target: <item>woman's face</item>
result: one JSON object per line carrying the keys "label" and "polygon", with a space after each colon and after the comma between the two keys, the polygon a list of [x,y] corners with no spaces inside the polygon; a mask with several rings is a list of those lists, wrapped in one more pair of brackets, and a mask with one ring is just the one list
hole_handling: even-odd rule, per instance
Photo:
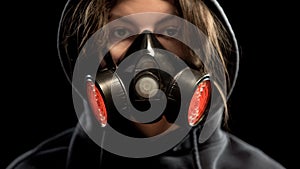
{"label": "woman's face", "polygon": [[[167,14],[176,15],[177,11],[171,2],[166,0],[119,0],[116,5],[112,8],[109,21],[112,21],[128,15],[139,13],[152,12],[157,12]],[[138,129],[139,129],[147,136],[153,136],[159,134],[163,132],[171,126],[176,127],[167,121],[164,116],[160,121],[150,124],[137,124]],[[151,16],[144,19],[139,19],[129,22],[134,24],[138,29],[138,33],[141,33],[146,30],[153,32],[160,26],[158,24],[162,18],[158,17],[151,17]],[[134,38],[127,38],[115,44],[114,43],[110,49],[111,56],[116,64],[124,55],[127,49],[132,43],[134,40]],[[171,38],[166,37],[162,36],[157,36],[157,38],[160,42],[168,51],[172,52],[178,56],[182,56],[182,51],[179,42]],[[113,35],[121,37],[127,34],[126,30],[121,27],[113,30]],[[175,34],[179,26],[170,24],[166,29],[171,36]]]}
{"label": "woman's face", "polygon": [[[132,27],[134,26],[136,30],[135,30],[134,34],[139,34],[146,30],[153,32],[158,32],[158,28],[164,35],[171,35],[169,36],[157,36],[157,38],[164,47],[169,51],[175,54],[180,57],[182,54],[181,46],[178,41],[171,38],[173,35],[179,32],[179,25],[181,24],[176,24],[176,21],[172,21],[172,19],[166,21],[164,20],[163,23],[159,22],[163,20],[163,16],[147,14],[143,17],[133,17],[134,21],[130,21]],[[118,0],[116,5],[112,8],[109,21],[112,21],[128,15],[140,13],[139,14],[150,12],[155,12],[173,15],[177,15],[177,10],[169,0]],[[134,37],[130,37],[123,40],[116,44],[113,44],[111,48],[110,47],[110,52],[115,63],[117,63],[124,55],[127,48],[133,43]],[[121,26],[113,30],[113,35],[120,37],[125,36],[131,32]]]}

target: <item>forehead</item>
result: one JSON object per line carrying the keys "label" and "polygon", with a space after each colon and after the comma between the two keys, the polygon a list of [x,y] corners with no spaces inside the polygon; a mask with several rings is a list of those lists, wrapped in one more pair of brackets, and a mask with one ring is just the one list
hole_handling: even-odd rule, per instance
{"label": "forehead", "polygon": [[[133,25],[140,27],[146,27],[150,29],[153,25],[157,25],[158,23],[162,24],[162,21],[170,22],[173,19],[167,15],[176,15],[177,11],[174,5],[168,0],[118,0],[116,4],[112,9],[110,15],[110,21],[118,19],[125,16],[126,19],[122,19],[121,22]],[[168,18],[169,17],[169,19],[165,19]]]}
{"label": "forehead", "polygon": [[176,10],[177,11],[174,5],[168,0],[118,0],[116,4],[112,9],[110,14],[113,20],[115,18],[113,17],[124,16],[129,15],[137,13],[151,12],[155,12],[171,14],[176,14]]}

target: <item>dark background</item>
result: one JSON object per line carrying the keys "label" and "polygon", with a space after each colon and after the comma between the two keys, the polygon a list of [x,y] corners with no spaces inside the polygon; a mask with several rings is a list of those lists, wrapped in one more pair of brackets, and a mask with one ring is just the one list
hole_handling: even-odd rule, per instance
{"label": "dark background", "polygon": [[[235,2],[222,0],[221,3],[234,29],[241,48],[241,61],[240,70],[235,89],[229,101],[230,118],[229,125],[231,132],[247,142],[259,148],[289,169],[294,167],[295,159],[291,154],[299,152],[295,145],[297,144],[296,139],[299,135],[296,131],[296,123],[291,120],[296,118],[299,111],[295,108],[299,99],[299,93],[296,89],[297,70],[296,59],[299,55],[295,52],[297,48],[291,39],[295,39],[296,33],[292,18],[294,11],[290,9],[291,5],[277,3],[273,1],[264,4],[251,1],[239,1]],[[14,1],[7,5],[2,5],[9,11],[2,14],[2,49],[1,74],[2,80],[1,123],[0,168],[4,168],[17,156],[34,147],[42,141],[76,124],[76,115],[73,110],[71,87],[66,79],[60,64],[56,49],[56,37],[59,19],[66,0],[59,1],[44,1],[18,2]]]}

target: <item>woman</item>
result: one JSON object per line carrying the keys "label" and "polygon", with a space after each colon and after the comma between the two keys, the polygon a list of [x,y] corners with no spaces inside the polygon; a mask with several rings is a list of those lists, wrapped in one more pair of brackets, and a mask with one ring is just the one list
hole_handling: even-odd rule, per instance
{"label": "woman", "polygon": [[58,43],[59,52],[64,69],[74,89],[73,98],[75,108],[79,121],[78,126],[56,136],[42,143],[34,149],[15,160],[7,169],[24,168],[114,168],[120,166],[127,168],[211,168],[238,168],[249,169],[268,168],[285,168],[259,150],[223,130],[228,116],[226,103],[233,89],[238,69],[238,52],[237,43],[229,23],[221,8],[216,1],[188,0],[94,0],[88,1],[72,0],[67,3],[62,16],[59,30]]}

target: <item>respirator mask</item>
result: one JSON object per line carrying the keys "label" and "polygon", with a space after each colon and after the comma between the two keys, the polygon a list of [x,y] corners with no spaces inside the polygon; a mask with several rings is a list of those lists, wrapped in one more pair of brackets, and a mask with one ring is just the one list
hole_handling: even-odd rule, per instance
{"label": "respirator mask", "polygon": [[133,42],[127,50],[124,56],[117,65],[113,62],[112,57],[109,52],[104,58],[106,64],[106,68],[99,68],[95,77],[88,75],[86,77],[86,87],[88,102],[93,113],[102,127],[106,127],[107,123],[121,131],[124,126],[119,124],[138,123],[150,124],[159,121],[164,115],[169,123],[174,123],[181,110],[185,110],[186,114],[182,115],[183,118],[181,126],[195,126],[205,119],[206,113],[210,103],[211,87],[209,74],[189,67],[190,64],[174,54],[166,50],[159,41],[154,34],[149,31],[144,31],[135,38]]}

